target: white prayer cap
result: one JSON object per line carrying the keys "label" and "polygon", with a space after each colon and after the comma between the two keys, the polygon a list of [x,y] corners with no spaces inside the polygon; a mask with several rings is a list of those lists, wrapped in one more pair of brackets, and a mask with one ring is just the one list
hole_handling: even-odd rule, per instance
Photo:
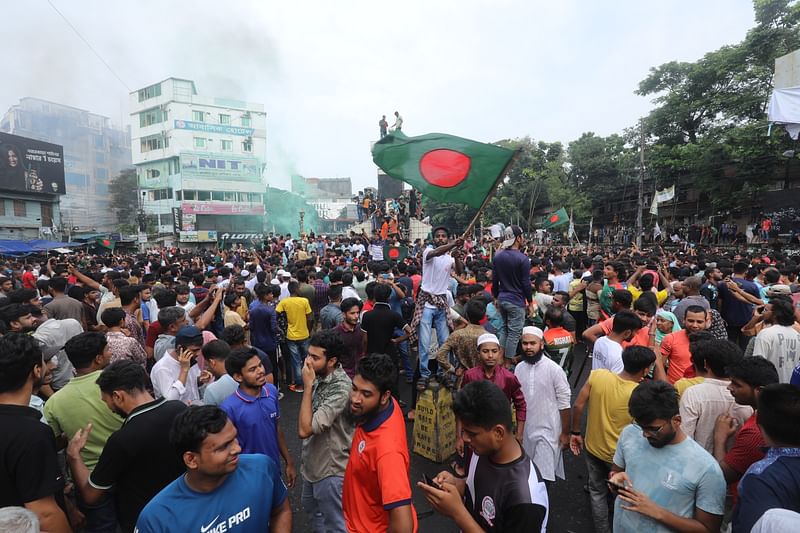
{"label": "white prayer cap", "polygon": [[533,326],[525,326],[522,330],[522,335],[530,334],[540,338],[541,339],[543,339],[543,332],[540,328]]}
{"label": "white prayer cap", "polygon": [[478,347],[485,343],[494,343],[500,345],[499,340],[496,335],[490,333],[486,333],[479,336],[477,342]]}

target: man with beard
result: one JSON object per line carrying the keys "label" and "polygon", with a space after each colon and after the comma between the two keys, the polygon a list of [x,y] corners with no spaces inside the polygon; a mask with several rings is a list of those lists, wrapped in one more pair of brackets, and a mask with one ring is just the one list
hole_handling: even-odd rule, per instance
{"label": "man with beard", "polygon": [[391,395],[391,388],[396,378],[397,369],[390,357],[384,354],[371,354],[359,361],[350,394],[350,411],[358,419],[344,477],[342,506],[348,531],[367,532],[371,531],[416,532],[418,527],[408,474],[409,470],[409,456],[404,418],[398,403]]}
{"label": "man with beard", "polygon": [[521,341],[523,353],[521,362],[516,366],[514,373],[521,385],[527,406],[526,421],[522,443],[526,453],[536,465],[544,480],[552,482],[558,477],[564,479],[565,477],[561,450],[567,448],[569,444],[570,405],[571,391],[566,374],[557,362],[545,356],[544,345],[544,334],[539,328],[528,326],[522,329]]}
{"label": "man with beard", "polygon": [[609,485],[618,495],[615,505],[614,532],[719,531],[725,503],[725,480],[717,461],[697,443],[682,432],[677,392],[669,384],[659,381],[650,381],[641,383],[630,396],[629,412],[634,422],[622,431],[615,452]]}
{"label": "man with beard", "polygon": [[348,403],[352,382],[340,365],[339,359],[345,351],[344,343],[335,331],[319,331],[310,338],[308,353],[302,371],[304,391],[299,413],[298,436],[303,439],[301,471],[303,477],[302,498],[303,507],[312,518],[313,532],[346,532],[342,508],[342,493],[343,479],[354,429],[352,417],[348,411]]}
{"label": "man with beard", "polygon": [[466,479],[457,478],[447,471],[440,472],[429,484],[421,481],[417,484],[432,507],[441,513],[453,519],[462,531],[509,532],[527,532],[546,531],[549,504],[546,487],[536,467],[512,433],[512,414],[503,392],[495,385],[486,381],[477,381],[467,385],[456,394],[453,400],[453,410],[459,421],[465,440],[473,450]]}
{"label": "man with beard", "polygon": [[75,434],[67,448],[66,456],[76,488],[82,500],[91,506],[108,494],[113,494],[116,503],[117,519],[122,531],[126,533],[133,531],[137,517],[146,504],[162,489],[186,469],[168,439],[169,431],[176,416],[187,408],[183,402],[163,398],[155,400],[148,390],[149,380],[143,367],[134,361],[124,359],[113,363],[102,371],[96,381],[103,400],[110,410],[126,420],[121,428],[109,437],[94,469],[90,472],[80,454],[88,440],[92,428],[91,424]]}
{"label": "man with beard", "polygon": [[264,454],[273,460],[278,467],[282,456],[286,464],[286,485],[293,488],[296,476],[294,462],[288,450],[283,432],[279,425],[280,414],[277,388],[267,381],[267,374],[260,357],[252,347],[241,347],[233,350],[225,360],[226,371],[239,385],[238,389],[219,405],[226,413],[237,429],[239,442],[244,453]]}
{"label": "man with beard", "polygon": [[0,338],[0,426],[3,430],[0,434],[0,507],[22,506],[37,514],[42,530],[64,533],[71,530],[63,509],[63,494],[64,482],[58,465],[55,440],[51,429],[40,422],[41,414],[29,406],[32,391],[45,376],[46,370],[41,350],[30,336],[20,333],[10,333]]}

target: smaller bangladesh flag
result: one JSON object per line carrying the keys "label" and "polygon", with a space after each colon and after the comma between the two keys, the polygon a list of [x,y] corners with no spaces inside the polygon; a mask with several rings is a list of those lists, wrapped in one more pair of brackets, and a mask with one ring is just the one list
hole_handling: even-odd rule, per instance
{"label": "smaller bangladesh flag", "polygon": [[404,260],[408,254],[408,249],[404,246],[398,246],[384,245],[383,256],[385,260],[391,260],[399,262]]}
{"label": "smaller bangladesh flag", "polygon": [[478,209],[490,193],[512,159],[516,151],[442,133],[434,133],[413,137],[409,137],[397,130],[376,142],[372,149],[373,162],[388,175],[403,181],[420,190],[423,195],[442,202],[465,204]]}
{"label": "smaller bangladesh flag", "polygon": [[559,226],[568,222],[569,218],[568,214],[565,208],[562,208],[546,217],[543,223],[543,228],[547,229]]}
{"label": "smaller bangladesh flag", "polygon": [[115,247],[116,241],[109,239],[97,239],[96,244],[107,249],[113,250]]}

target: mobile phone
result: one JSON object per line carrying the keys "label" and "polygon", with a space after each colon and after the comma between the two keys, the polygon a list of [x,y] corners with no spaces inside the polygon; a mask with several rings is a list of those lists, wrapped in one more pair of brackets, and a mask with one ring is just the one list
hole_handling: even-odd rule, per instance
{"label": "mobile phone", "polygon": [[624,485],[613,482],[610,480],[606,480],[606,483],[609,487],[610,488],[618,490],[626,489],[626,486]]}
{"label": "mobile phone", "polygon": [[423,482],[428,485],[439,490],[442,490],[442,487],[426,474],[422,473],[423,481]]}

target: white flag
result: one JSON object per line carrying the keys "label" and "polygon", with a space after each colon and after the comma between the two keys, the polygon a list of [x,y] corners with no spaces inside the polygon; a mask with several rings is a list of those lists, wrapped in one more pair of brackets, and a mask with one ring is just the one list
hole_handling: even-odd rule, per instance
{"label": "white flag", "polygon": [[655,195],[655,197],[658,203],[663,203],[673,199],[675,195],[675,185],[670,186],[670,187],[657,192]]}
{"label": "white flag", "polygon": [[650,214],[657,216],[658,214],[658,204],[657,195],[654,195],[650,210]]}
{"label": "white flag", "polygon": [[654,240],[658,239],[661,235],[662,232],[661,231],[658,222],[656,222],[653,232],[653,238]]}

